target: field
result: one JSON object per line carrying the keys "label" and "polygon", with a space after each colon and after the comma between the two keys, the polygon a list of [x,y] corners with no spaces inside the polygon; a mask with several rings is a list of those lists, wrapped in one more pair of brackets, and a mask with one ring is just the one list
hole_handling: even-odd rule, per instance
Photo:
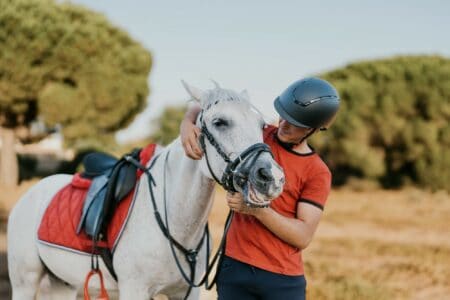
{"label": "field", "polygon": [[[308,299],[318,300],[327,299],[339,300],[358,299],[370,300],[393,299],[450,299],[450,196],[444,192],[432,193],[410,188],[399,191],[388,191],[378,190],[358,191],[348,188],[334,190],[329,198],[323,218],[313,241],[303,254],[306,267]],[[223,193],[218,193],[212,217],[215,233],[220,234],[223,221],[213,222],[222,219],[227,208],[224,204]],[[216,299],[213,295],[203,299]]]}
{"label": "field", "polygon": [[[308,283],[308,299],[318,300],[327,299],[343,300],[352,299],[440,299],[450,299],[450,196],[445,192],[432,193],[412,188],[397,191],[369,190],[361,191],[349,188],[333,190],[329,198],[322,221],[311,245],[304,252],[304,258]],[[223,222],[227,212],[223,190],[218,190],[210,222],[216,246],[222,230]],[[19,195],[32,184],[27,182],[17,191],[1,191],[0,200],[6,211],[10,208]],[[0,258],[1,267],[0,282],[0,299],[7,299],[7,281],[4,254]],[[5,226],[0,226],[3,231],[0,235],[0,251],[5,251]],[[216,299],[215,292],[202,291],[202,299]]]}

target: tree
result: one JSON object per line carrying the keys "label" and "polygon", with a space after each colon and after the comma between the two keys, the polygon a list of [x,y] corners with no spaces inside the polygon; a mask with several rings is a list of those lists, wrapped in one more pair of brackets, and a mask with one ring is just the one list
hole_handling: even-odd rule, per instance
{"label": "tree", "polygon": [[433,189],[450,189],[450,94],[450,59],[438,56],[406,56],[351,64],[341,69],[325,73],[322,77],[331,81],[337,88],[343,101],[335,123],[326,135],[317,135],[313,141],[332,169],[337,183],[344,183],[349,176],[363,177],[380,181],[385,187],[397,187],[409,182]]}
{"label": "tree", "polygon": [[152,135],[151,140],[152,140],[163,145],[166,145],[176,138],[179,134],[179,127],[182,120],[186,111],[186,106],[178,106],[180,107],[173,106],[169,106],[163,111],[161,115],[156,121],[159,127],[157,131]]}
{"label": "tree", "polygon": [[0,183],[11,185],[17,182],[17,165],[13,148],[17,130],[27,128],[38,119],[50,127],[60,124],[66,145],[77,148],[95,147],[113,142],[113,135],[117,130],[126,126],[132,121],[135,115],[144,108],[149,91],[147,79],[151,66],[151,54],[138,43],[130,38],[126,32],[114,26],[102,15],[69,3],[61,3],[51,0],[13,0],[0,2],[0,128],[2,143],[0,158]]}

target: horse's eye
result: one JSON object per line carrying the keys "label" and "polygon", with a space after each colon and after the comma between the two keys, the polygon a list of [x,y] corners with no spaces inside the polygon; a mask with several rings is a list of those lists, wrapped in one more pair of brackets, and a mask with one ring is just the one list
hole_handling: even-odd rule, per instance
{"label": "horse's eye", "polygon": [[217,118],[213,120],[212,123],[215,127],[220,127],[218,128],[223,127],[221,128],[228,126],[229,124],[230,123],[226,120],[219,118]]}

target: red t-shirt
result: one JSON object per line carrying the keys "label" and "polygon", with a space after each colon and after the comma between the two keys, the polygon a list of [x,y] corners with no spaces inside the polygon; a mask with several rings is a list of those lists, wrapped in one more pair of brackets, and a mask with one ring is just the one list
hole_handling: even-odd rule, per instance
{"label": "red t-shirt", "polygon": [[[330,191],[331,181],[331,173],[326,165],[316,153],[300,154],[282,147],[278,142],[276,136],[277,127],[269,126],[264,129],[264,142],[269,145],[276,161],[284,170],[286,182],[282,194],[271,203],[270,207],[280,214],[290,218],[296,218],[298,202],[305,202],[323,209],[325,202]],[[226,250],[226,255],[240,261],[271,272],[288,275],[300,275],[304,273],[301,251],[297,248],[283,241],[272,233],[260,222],[254,217],[250,215],[235,213],[234,217],[227,235]]]}

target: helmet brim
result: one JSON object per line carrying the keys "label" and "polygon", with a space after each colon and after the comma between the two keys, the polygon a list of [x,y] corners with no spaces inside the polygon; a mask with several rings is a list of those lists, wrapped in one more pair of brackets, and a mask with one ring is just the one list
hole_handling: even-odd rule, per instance
{"label": "helmet brim", "polygon": [[291,117],[283,107],[280,102],[279,97],[277,97],[274,102],[274,107],[275,109],[281,117],[281,118],[285,120],[289,123],[295,126],[305,128],[312,128],[297,121]]}

